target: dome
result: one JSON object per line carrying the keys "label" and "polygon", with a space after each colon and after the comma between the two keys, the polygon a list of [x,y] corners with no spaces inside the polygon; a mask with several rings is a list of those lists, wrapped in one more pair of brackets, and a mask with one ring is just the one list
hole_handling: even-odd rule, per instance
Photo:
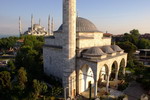
{"label": "dome", "polygon": [[110,54],[115,52],[116,51],[112,51],[114,50],[109,46],[103,46],[101,49],[106,53]]}
{"label": "dome", "polygon": [[[78,17],[77,16],[76,25],[76,31],[79,32],[99,32],[95,25],[90,21],[84,18]],[[63,24],[62,24],[57,31],[62,31],[63,29]]]}
{"label": "dome", "polygon": [[82,54],[89,56],[101,56],[106,54],[99,48],[97,47],[93,47],[89,49],[84,53]]}
{"label": "dome", "polygon": [[114,51],[118,52],[123,51],[118,45],[112,45],[111,47]]}

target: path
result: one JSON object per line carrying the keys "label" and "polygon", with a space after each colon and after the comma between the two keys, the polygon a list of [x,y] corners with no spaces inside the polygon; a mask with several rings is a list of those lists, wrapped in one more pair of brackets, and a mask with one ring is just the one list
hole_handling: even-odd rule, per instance
{"label": "path", "polygon": [[139,100],[142,94],[146,93],[145,92],[140,85],[140,84],[134,81],[130,83],[128,87],[129,88],[127,88],[123,91],[127,96],[128,94],[128,100]]}

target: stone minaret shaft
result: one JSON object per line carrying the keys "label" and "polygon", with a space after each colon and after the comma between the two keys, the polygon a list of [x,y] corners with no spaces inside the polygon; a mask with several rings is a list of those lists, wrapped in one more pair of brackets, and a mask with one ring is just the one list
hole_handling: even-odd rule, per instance
{"label": "stone minaret shaft", "polygon": [[41,25],[41,19],[39,17],[39,25]]}
{"label": "stone minaret shaft", "polygon": [[50,16],[49,14],[48,21],[48,35],[50,35]]}
{"label": "stone minaret shaft", "polygon": [[67,54],[69,60],[74,58],[76,54],[75,55],[76,43],[76,0],[63,0],[63,31],[66,37],[66,48],[67,46],[66,51],[68,52],[68,56]]}
{"label": "stone minaret shaft", "polygon": [[53,36],[54,28],[54,21],[52,16],[51,23],[51,33]]}
{"label": "stone minaret shaft", "polygon": [[19,31],[20,37],[22,34],[22,28],[21,17],[19,17]]}
{"label": "stone minaret shaft", "polygon": [[31,29],[33,32],[33,28],[34,20],[33,15],[31,15]]}
{"label": "stone minaret shaft", "polygon": [[63,49],[64,65],[63,72],[63,86],[64,88],[69,87],[68,94],[70,96],[71,96],[71,92],[69,91],[72,91],[70,86],[72,85],[69,85],[73,83],[70,83],[70,77],[71,77],[70,75],[75,71],[76,61],[76,0],[63,0],[63,38],[64,42]]}

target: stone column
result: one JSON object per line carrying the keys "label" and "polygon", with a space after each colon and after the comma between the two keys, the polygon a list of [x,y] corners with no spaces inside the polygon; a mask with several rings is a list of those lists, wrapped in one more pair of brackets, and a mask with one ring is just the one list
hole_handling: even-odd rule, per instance
{"label": "stone column", "polygon": [[123,74],[125,77],[125,67],[123,67]]}
{"label": "stone column", "polygon": [[108,92],[109,86],[109,82],[110,74],[108,74],[107,77],[106,90],[106,92]]}
{"label": "stone column", "polygon": [[117,69],[115,76],[115,80],[118,80],[118,76],[119,70]]}
{"label": "stone column", "polygon": [[97,95],[97,80],[94,80],[94,96],[96,99]]}

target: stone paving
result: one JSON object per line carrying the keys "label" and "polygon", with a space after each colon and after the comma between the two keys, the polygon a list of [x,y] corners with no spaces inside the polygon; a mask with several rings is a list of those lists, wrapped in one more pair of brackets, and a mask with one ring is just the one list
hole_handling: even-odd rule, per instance
{"label": "stone paving", "polygon": [[124,91],[123,90],[124,94],[128,95],[128,100],[139,100],[142,94],[146,93],[145,92],[140,85],[140,84],[134,81],[130,83],[128,87],[128,89],[127,87]]}

